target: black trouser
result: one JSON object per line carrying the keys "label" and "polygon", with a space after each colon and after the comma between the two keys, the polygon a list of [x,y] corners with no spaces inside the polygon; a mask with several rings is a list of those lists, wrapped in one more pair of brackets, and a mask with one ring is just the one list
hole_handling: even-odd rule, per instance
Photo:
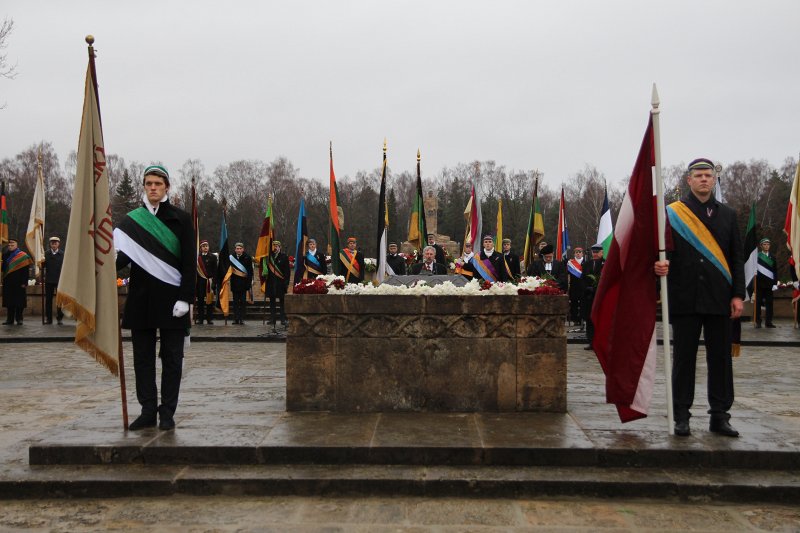
{"label": "black trouser", "polygon": [[582,298],[578,297],[570,297],[570,320],[574,323],[581,323],[581,310]]}
{"label": "black trouser", "polygon": [[11,323],[15,321],[22,324],[23,318],[24,307],[16,307],[7,307],[7,322]]}
{"label": "black trouser", "polygon": [[280,320],[285,321],[286,317],[284,309],[284,295],[276,295],[274,296],[270,296],[269,299],[271,323],[274,324],[276,323],[276,300],[280,302]]}
{"label": "black trouser", "polygon": [[133,349],[137,399],[142,407],[142,415],[154,417],[157,411],[163,416],[172,417],[177,409],[181,377],[185,333],[185,329],[160,329],[161,340],[158,355],[162,362],[161,389],[161,406],[158,405],[158,392],[156,384],[156,329],[140,329],[131,331]]}
{"label": "black trouser", "polygon": [[198,290],[196,293],[196,303],[195,322],[202,323],[204,319],[208,322],[212,322],[212,317],[214,305],[213,302],[207,305],[206,301],[205,284],[203,284],[202,291]]}
{"label": "black trouser", "polygon": [[755,322],[761,324],[761,311],[762,301],[766,311],[766,324],[773,324],[773,299],[772,286],[763,288],[759,286],[756,291],[755,314]]}
{"label": "black trouser", "polygon": [[694,397],[696,361],[701,329],[703,332],[708,373],[708,390],[709,414],[714,418],[725,418],[732,405],[734,396],[731,349],[731,321],[728,316],[718,315],[684,315],[672,317],[671,321],[674,341],[674,354],[672,374],[672,381],[674,416],[676,421],[685,421],[689,419]]}
{"label": "black trouser", "polygon": [[[53,315],[52,308],[53,298],[56,292],[57,288],[57,283],[46,283],[45,286],[46,290],[45,299],[45,318],[47,322],[52,322]],[[57,307],[56,315],[57,321],[61,321],[64,316],[62,312],[61,307]]]}
{"label": "black trouser", "polygon": [[233,291],[233,312],[235,321],[243,321],[244,313],[246,302],[246,297],[247,291],[237,292],[239,291]]}

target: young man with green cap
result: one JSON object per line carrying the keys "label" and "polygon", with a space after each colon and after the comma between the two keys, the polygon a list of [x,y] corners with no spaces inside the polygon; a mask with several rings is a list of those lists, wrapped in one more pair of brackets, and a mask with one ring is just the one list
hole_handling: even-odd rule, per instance
{"label": "young man with green cap", "polygon": [[777,290],[777,261],[774,255],[770,253],[771,243],[768,238],[762,238],[759,243],[760,248],[757,259],[756,289],[755,294],[756,301],[754,302],[755,312],[755,328],[761,328],[761,310],[762,304],[765,308],[766,319],[765,324],[767,328],[773,328],[777,327],[773,323],[773,290]]}
{"label": "young man with green cap", "polygon": [[[116,266],[120,269],[130,265],[130,278],[121,327],[131,330],[137,398],[142,407],[141,414],[128,428],[133,431],[155,426],[158,414],[160,430],[170,430],[175,427],[174,414],[177,408],[184,352],[184,340],[190,328],[189,303],[194,300],[197,262],[193,226],[189,214],[171,205],[168,199],[169,175],[164,166],[152,165],[145,169],[143,175],[143,206],[128,213],[114,231],[114,243],[118,252]],[[161,401],[159,406],[156,382],[156,351],[157,329],[161,340],[158,356],[162,360]]]}

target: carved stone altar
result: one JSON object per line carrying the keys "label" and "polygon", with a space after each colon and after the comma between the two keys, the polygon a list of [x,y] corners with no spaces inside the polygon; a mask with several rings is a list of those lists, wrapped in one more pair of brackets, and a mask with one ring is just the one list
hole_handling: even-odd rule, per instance
{"label": "carved stone altar", "polygon": [[286,353],[286,406],[289,411],[377,412],[382,411],[566,411],[566,339],[563,321],[568,305],[566,296],[386,296],[364,295],[292,295],[285,297],[289,326]]}

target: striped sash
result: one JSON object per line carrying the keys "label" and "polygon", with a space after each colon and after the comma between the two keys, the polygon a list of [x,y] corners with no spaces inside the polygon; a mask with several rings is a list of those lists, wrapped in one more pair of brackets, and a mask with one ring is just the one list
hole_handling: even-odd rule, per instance
{"label": "striped sash", "polygon": [[115,248],[124,253],[134,262],[152,276],[168,284],[179,287],[181,282],[180,263],[180,244],[176,235],[159,219],[142,206],[128,213],[117,228],[113,230]]}
{"label": "striped sash", "polygon": [[717,268],[729,284],[732,284],[732,277],[729,265],[717,241],[708,229],[684,203],[677,201],[666,207],[671,227],[685,240]]}

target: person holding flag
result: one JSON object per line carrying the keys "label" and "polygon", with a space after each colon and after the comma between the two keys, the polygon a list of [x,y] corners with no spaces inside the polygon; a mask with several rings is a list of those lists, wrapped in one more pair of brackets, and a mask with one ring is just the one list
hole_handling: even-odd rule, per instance
{"label": "person holding flag", "polygon": [[503,269],[505,272],[505,279],[509,281],[517,281],[521,276],[520,257],[512,252],[512,241],[508,238],[501,239],[503,263]]}
{"label": "person holding flag", "polygon": [[17,239],[9,238],[7,248],[2,255],[3,301],[3,305],[7,310],[7,318],[3,325],[23,324],[23,313],[27,303],[26,290],[28,283],[28,271],[33,262],[32,258],[18,247]]}
{"label": "person holding flag", "polygon": [[[53,313],[52,310],[53,299],[57,291],[60,276],[64,258],[64,253],[60,249],[60,238],[56,236],[52,236],[49,240],[50,251],[46,252],[43,260],[44,270],[44,278],[46,294],[45,297],[45,324],[52,324]],[[56,317],[58,325],[62,325],[63,315],[62,308],[57,305]]]}
{"label": "person holding flag", "polygon": [[363,253],[357,250],[357,240],[354,236],[347,239],[347,247],[340,251],[339,257],[346,283],[359,283],[364,280],[365,262]]}
{"label": "person holding flag", "polygon": [[201,240],[199,246],[199,253],[197,261],[196,300],[197,310],[195,318],[195,324],[202,324],[205,319],[207,324],[213,325],[214,289],[214,277],[216,273],[218,264],[217,259],[213,254],[209,253],[209,244],[207,240]]}
{"label": "person holding flag", "polygon": [[229,255],[230,273],[231,271],[230,284],[230,288],[233,295],[234,317],[233,325],[244,325],[243,319],[245,310],[247,294],[252,289],[253,273],[253,261],[250,255],[245,252],[245,248],[243,242],[237,242],[234,246],[234,254]]}
{"label": "person holding flag", "polygon": [[667,260],[655,262],[655,275],[668,277],[670,313],[674,342],[674,357],[672,380],[675,436],[690,436],[689,418],[694,396],[696,360],[701,329],[704,334],[708,372],[708,396],[711,432],[730,437],[738,437],[739,433],[731,426],[729,413],[734,397],[731,345],[731,320],[741,317],[745,293],[743,254],[735,211],[713,198],[716,176],[713,161],[701,157],[689,163],[687,180],[690,190],[682,199],[667,206],[667,210],[673,245]]}
{"label": "person holding flag", "polygon": [[313,238],[307,239],[307,249],[304,258],[303,270],[299,277],[296,273],[295,276],[296,282],[300,279],[314,279],[319,276],[327,274],[327,268],[325,255],[318,248],[317,241]]}
{"label": "person holding flag", "polygon": [[[159,165],[150,165],[143,171],[144,205],[128,213],[113,232],[114,245],[117,250],[116,270],[131,265],[130,278],[121,327],[131,330],[137,398],[142,408],[141,414],[128,428],[133,431],[155,426],[157,413],[159,418],[159,429],[170,430],[175,427],[174,416],[178,402],[184,352],[184,340],[190,327],[189,304],[194,298],[197,266],[194,231],[190,215],[169,202],[170,177],[167,169]],[[162,362],[161,401],[159,406],[156,382],[156,330],[159,330],[161,343],[158,355]]]}
{"label": "person holding flag", "polygon": [[755,318],[755,328],[761,328],[761,310],[762,302],[765,309],[765,324],[766,328],[775,328],[773,321],[773,291],[777,289],[777,261],[774,255],[770,251],[771,243],[768,238],[762,238],[759,242],[759,251],[757,257],[757,272],[755,278],[754,312]]}
{"label": "person holding flag", "polygon": [[277,323],[277,314],[276,305],[279,300],[280,304],[280,320],[285,327],[287,323],[284,304],[284,297],[287,292],[290,279],[290,266],[288,256],[281,251],[281,242],[273,239],[271,252],[268,257],[262,258],[261,281],[263,285],[265,296],[269,298],[270,314],[270,320],[269,324],[275,326]]}

